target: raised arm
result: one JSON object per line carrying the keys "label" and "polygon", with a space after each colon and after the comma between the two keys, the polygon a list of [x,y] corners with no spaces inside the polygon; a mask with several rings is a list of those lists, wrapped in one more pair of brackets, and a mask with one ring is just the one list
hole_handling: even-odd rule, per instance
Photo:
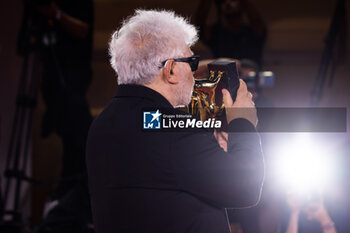
{"label": "raised arm", "polygon": [[[213,135],[201,133],[196,134],[174,135],[173,146],[169,149],[173,153],[173,157],[174,170],[180,185],[183,190],[190,193],[203,200],[221,208],[240,207],[246,207],[256,205],[259,201],[264,175],[264,165],[259,136],[255,129],[255,125],[257,119],[252,112],[240,112],[240,107],[251,108],[254,114],[255,109],[251,101],[251,97],[247,91],[246,86],[242,85],[237,95],[236,105],[230,107],[236,107],[235,111],[230,109],[227,113],[229,123],[228,130],[227,153],[220,147]],[[234,105],[231,97],[231,103],[229,103],[224,99],[225,103]],[[230,93],[226,93],[226,98],[230,97]]]}

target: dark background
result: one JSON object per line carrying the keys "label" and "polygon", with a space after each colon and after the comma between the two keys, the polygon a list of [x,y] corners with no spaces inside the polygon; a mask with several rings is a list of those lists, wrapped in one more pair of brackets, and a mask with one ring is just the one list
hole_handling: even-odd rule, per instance
{"label": "dark background", "polygon": [[[276,80],[275,85],[271,88],[264,90],[264,95],[271,100],[274,106],[289,107],[305,107],[310,106],[310,95],[312,87],[317,75],[324,46],[324,40],[329,28],[336,1],[332,0],[323,1],[317,0],[287,0],[283,1],[275,0],[251,0],[257,6],[267,23],[268,32],[263,59],[263,69],[274,71]],[[121,20],[132,13],[135,8],[160,8],[171,9],[178,13],[189,17],[193,16],[199,1],[177,0],[162,1],[158,0],[95,0],[95,20],[93,66],[93,81],[87,96],[93,115],[97,115],[113,96],[117,85],[114,73],[108,62],[107,49],[109,39],[112,32],[118,27]],[[17,0],[1,1],[0,6],[0,145],[0,173],[3,173],[4,165],[14,113],[16,92],[20,74],[22,59],[16,53],[16,39],[22,17],[22,1]],[[34,114],[31,154],[31,160],[28,166],[31,174],[37,178],[54,178],[59,176],[60,166],[61,143],[56,135],[44,140],[40,138],[41,121],[44,109],[43,103],[39,92],[38,98],[39,102]],[[324,94],[320,106],[329,107],[350,107],[350,58],[350,40],[348,35],[347,46],[347,60],[337,70],[333,87],[325,87]],[[49,192],[53,190],[54,185],[43,186],[25,187],[22,194],[21,205],[27,217],[27,221],[34,225],[40,222],[43,204]],[[349,145],[349,133],[344,134],[332,134],[331,137],[339,137],[341,146]],[[347,28],[349,32],[350,19],[349,21],[350,2],[346,0],[347,16]],[[216,10],[212,9],[208,22],[213,22]],[[273,230],[266,227],[266,233]],[[196,49],[202,49],[199,44]],[[349,130],[349,116],[348,118],[348,132]]]}

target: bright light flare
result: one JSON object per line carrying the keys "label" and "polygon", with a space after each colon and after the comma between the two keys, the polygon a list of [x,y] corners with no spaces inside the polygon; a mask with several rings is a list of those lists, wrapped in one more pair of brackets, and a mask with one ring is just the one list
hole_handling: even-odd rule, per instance
{"label": "bright light flare", "polygon": [[334,164],[332,160],[330,159],[332,155],[320,141],[317,145],[312,139],[309,134],[299,134],[293,139],[288,141],[287,143],[281,144],[278,150],[275,165],[279,181],[284,185],[287,190],[296,192],[300,194],[306,194],[316,190],[322,189],[331,179],[333,175]]}

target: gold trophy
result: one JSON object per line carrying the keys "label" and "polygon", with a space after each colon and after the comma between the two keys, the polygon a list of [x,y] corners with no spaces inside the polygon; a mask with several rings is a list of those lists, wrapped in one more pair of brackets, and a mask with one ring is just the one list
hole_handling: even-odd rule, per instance
{"label": "gold trophy", "polygon": [[224,104],[222,100],[222,94],[221,90],[224,88],[228,90],[235,101],[237,90],[239,86],[239,78],[237,70],[236,63],[232,61],[215,61],[208,64],[209,77],[205,79],[195,79],[195,83],[193,92],[190,104],[186,107],[186,111],[195,116],[199,117],[203,122],[209,118],[219,118],[224,117],[225,113],[224,108]]}

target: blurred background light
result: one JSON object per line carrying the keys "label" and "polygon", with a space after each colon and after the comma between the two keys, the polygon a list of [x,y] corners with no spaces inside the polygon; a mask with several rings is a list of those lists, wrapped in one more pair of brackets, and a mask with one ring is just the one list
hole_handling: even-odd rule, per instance
{"label": "blurred background light", "polygon": [[289,138],[285,141],[280,143],[276,143],[277,146],[275,151],[276,155],[274,165],[277,181],[286,190],[295,192],[301,195],[307,195],[317,190],[324,190],[333,179],[335,175],[336,164],[332,153],[326,145],[329,145],[319,140],[314,140],[311,134],[303,133],[298,133]]}

